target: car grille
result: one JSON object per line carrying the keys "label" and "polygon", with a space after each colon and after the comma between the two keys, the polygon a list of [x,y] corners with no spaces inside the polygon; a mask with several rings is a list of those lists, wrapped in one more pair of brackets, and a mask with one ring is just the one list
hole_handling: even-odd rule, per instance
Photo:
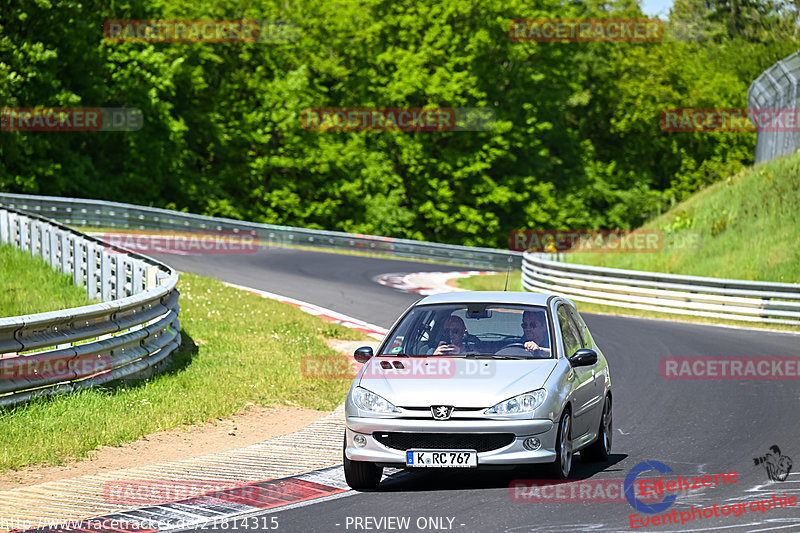
{"label": "car grille", "polygon": [[513,434],[498,433],[492,434],[463,434],[441,433],[424,433],[376,432],[372,435],[377,441],[387,447],[400,450],[417,449],[466,449],[484,452],[499,449],[512,443],[516,439]]}

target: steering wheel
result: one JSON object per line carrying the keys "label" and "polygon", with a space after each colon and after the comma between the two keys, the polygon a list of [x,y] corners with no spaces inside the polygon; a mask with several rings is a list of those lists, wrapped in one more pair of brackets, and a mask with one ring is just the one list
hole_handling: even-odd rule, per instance
{"label": "steering wheel", "polygon": [[514,343],[507,345],[495,352],[495,355],[525,355],[532,359],[545,359],[550,357],[549,352],[541,348],[531,351],[527,350],[524,343],[520,342],[518,343]]}
{"label": "steering wheel", "polygon": [[524,343],[514,343],[507,345],[495,352],[495,355],[532,355],[532,353],[525,349]]}

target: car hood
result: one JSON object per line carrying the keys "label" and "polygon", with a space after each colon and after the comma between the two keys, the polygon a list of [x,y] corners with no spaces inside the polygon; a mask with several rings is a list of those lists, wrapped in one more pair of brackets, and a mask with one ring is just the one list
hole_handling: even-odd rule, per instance
{"label": "car hood", "polygon": [[[359,385],[383,397],[398,407],[429,407],[433,405],[447,405],[478,408],[490,407],[508,398],[543,387],[558,361],[551,359],[517,360],[466,359],[456,358],[416,358],[374,357],[368,361],[360,374]],[[401,371],[382,368],[381,362],[393,363],[400,361],[405,368]]]}

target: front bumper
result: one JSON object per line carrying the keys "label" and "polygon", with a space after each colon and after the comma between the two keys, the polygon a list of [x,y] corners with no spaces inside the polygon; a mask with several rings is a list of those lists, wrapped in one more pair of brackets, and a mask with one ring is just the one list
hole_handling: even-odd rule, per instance
{"label": "front bumper", "polygon": [[[401,467],[405,467],[406,450],[390,448],[377,441],[372,434],[376,432],[473,434],[510,433],[516,437],[510,444],[501,448],[478,453],[478,466],[516,465],[554,462],[556,458],[555,447],[557,435],[557,429],[551,420],[544,419],[524,420],[453,420],[443,421],[415,419],[347,417],[346,424],[345,455],[349,460],[372,462]],[[540,449],[532,451],[523,448],[523,440],[535,435],[541,442]],[[352,438],[358,434],[365,435],[367,442],[364,447],[357,447]]]}

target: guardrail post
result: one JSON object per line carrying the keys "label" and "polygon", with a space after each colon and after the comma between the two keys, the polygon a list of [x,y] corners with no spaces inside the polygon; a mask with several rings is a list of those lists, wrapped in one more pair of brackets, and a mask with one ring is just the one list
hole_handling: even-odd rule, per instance
{"label": "guardrail post", "polygon": [[32,220],[30,223],[30,247],[29,249],[31,258],[33,258],[37,255],[39,251],[39,247],[41,240],[41,223],[37,220]]}
{"label": "guardrail post", "polygon": [[9,242],[16,246],[19,249],[21,249],[20,226],[19,216],[16,214],[9,214],[9,227],[10,229]]}
{"label": "guardrail post", "polygon": [[127,278],[127,266],[125,258],[122,254],[117,254],[116,261],[115,299],[119,299],[124,298],[126,294],[125,289]]}
{"label": "guardrail post", "polygon": [[98,291],[97,283],[98,279],[97,272],[97,245],[93,243],[89,243],[87,247],[87,265],[86,278],[87,286],[86,284],[87,297],[91,300],[97,299]]}
{"label": "guardrail post", "polygon": [[84,243],[82,239],[74,238],[73,243],[73,284],[77,286],[82,286],[84,267]]}
{"label": "guardrail post", "polygon": [[51,226],[49,235],[50,239],[49,251],[50,255],[49,262],[52,267],[57,270],[59,266],[58,249],[59,244],[58,235],[56,228]]}
{"label": "guardrail post", "polygon": [[4,209],[0,209],[0,243],[9,243],[9,212]]}
{"label": "guardrail post", "polygon": [[139,260],[135,259],[132,264],[131,283],[131,294],[133,295],[137,294],[143,290],[143,286],[145,273],[145,267],[143,263]]}
{"label": "guardrail post", "polygon": [[19,246],[22,251],[28,251],[30,246],[30,238],[29,234],[30,230],[30,226],[28,217],[24,216],[19,216],[19,238],[20,236]]}
{"label": "guardrail post", "polygon": [[40,241],[39,256],[46,264],[49,260],[49,238],[50,226],[47,224],[42,224],[40,227]]}
{"label": "guardrail post", "polygon": [[40,224],[40,243],[39,254],[41,258],[45,263],[49,262],[49,233],[51,230],[50,224]]}
{"label": "guardrail post", "polygon": [[156,287],[158,282],[157,279],[157,275],[158,271],[157,267],[152,266],[148,266],[146,272],[146,290],[152,289]]}
{"label": "guardrail post", "polygon": [[111,300],[111,261],[110,254],[103,249],[101,257],[101,277],[100,279],[102,300],[107,301]]}
{"label": "guardrail post", "polygon": [[71,241],[70,236],[66,232],[62,232],[60,238],[60,273],[66,273],[71,272],[70,267]]}
{"label": "guardrail post", "polygon": [[119,266],[118,262],[119,260],[119,254],[115,254],[110,257],[111,267],[111,287],[112,287],[110,295],[112,300],[119,299],[119,290],[117,280],[118,280]]}

